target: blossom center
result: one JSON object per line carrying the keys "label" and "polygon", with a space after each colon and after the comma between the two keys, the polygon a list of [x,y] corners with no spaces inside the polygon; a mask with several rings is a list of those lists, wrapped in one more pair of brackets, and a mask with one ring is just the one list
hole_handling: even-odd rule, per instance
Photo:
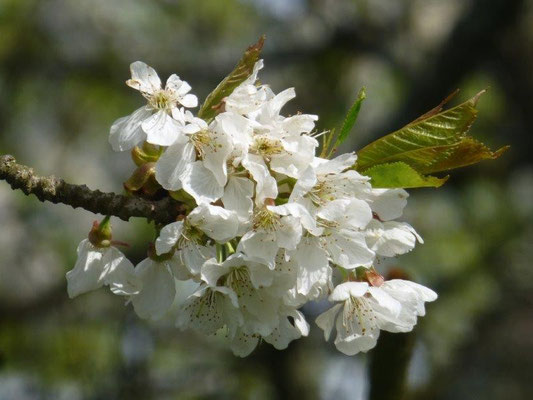
{"label": "blossom center", "polygon": [[284,150],[283,146],[280,140],[274,138],[270,138],[266,136],[256,136],[252,145],[250,149],[252,153],[253,153],[267,157],[278,154],[282,153]]}
{"label": "blossom center", "polygon": [[278,229],[281,224],[280,217],[279,215],[269,210],[265,206],[257,211],[254,215],[253,220],[253,225],[254,229],[262,229],[268,231],[274,231]]}
{"label": "blossom center", "polygon": [[149,98],[149,105],[153,108],[159,110],[169,110],[175,102],[171,94],[164,90],[159,90],[152,94]]}
{"label": "blossom center", "polygon": [[197,228],[193,226],[186,220],[185,220],[182,231],[181,235],[177,241],[176,248],[181,249],[192,243],[193,244],[197,244],[201,243],[204,235],[202,231]]}
{"label": "blossom center", "polygon": [[316,205],[322,205],[330,201],[336,200],[334,195],[333,195],[335,191],[332,184],[324,180],[319,180],[317,184],[308,192],[307,197]]}
{"label": "blossom center", "polygon": [[[206,150],[206,148],[212,148],[216,153],[217,149],[217,144],[215,138],[216,134],[208,130],[204,129],[191,135],[190,139],[198,154],[199,158],[204,158]],[[218,147],[222,147],[219,144]]]}
{"label": "blossom center", "polygon": [[244,266],[240,266],[242,267],[235,268],[230,272],[228,274],[226,278],[225,285],[230,288],[234,290],[238,298],[248,295],[252,292],[254,286],[252,286],[247,268]]}
{"label": "blossom center", "polygon": [[355,323],[359,326],[362,334],[365,335],[368,330],[373,330],[377,328],[377,318],[370,305],[364,297],[358,297],[350,296],[348,302],[350,307],[345,307],[345,311],[343,314],[343,325],[349,332],[350,327],[355,328]]}

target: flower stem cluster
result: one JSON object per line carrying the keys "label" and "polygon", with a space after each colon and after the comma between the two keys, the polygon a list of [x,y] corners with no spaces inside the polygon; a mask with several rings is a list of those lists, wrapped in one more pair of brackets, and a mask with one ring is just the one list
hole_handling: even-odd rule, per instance
{"label": "flower stem cluster", "polygon": [[[335,327],[337,334],[335,345],[342,353],[353,354],[374,348],[380,330],[403,332],[413,329],[418,316],[424,315],[424,303],[437,297],[433,291],[410,281],[398,279],[385,280],[375,268],[380,258],[391,257],[410,251],[421,238],[408,223],[395,221],[402,215],[408,194],[402,189],[374,189],[369,178],[353,170],[357,157],[353,152],[329,159],[315,156],[318,145],[314,132],[317,116],[308,114],[282,115],[283,106],[296,96],[293,88],[275,94],[268,85],[258,84],[257,75],[264,65],[260,59],[254,66],[253,73],[227,96],[211,120],[200,119],[187,109],[197,106],[197,97],[189,93],[191,87],[173,74],[163,89],[156,71],[140,61],[131,64],[132,78],[126,83],[141,92],[148,102],[129,116],[118,119],[111,128],[109,140],[115,151],[130,150],[137,169],[124,185],[131,195],[156,199],[170,196],[181,201],[186,212],[178,220],[160,227],[154,244],[150,246],[148,257],[135,267],[112,245],[109,218],[93,228],[88,239],[79,244],[77,265],[67,275],[71,297],[107,284],[114,293],[128,297],[140,318],[159,319],[177,308],[177,326],[181,329],[192,329],[207,335],[221,336],[236,355],[246,356],[263,340],[278,349],[286,348],[291,341],[309,334],[309,325],[299,309],[308,302],[328,298],[334,305],[315,320],[328,339]],[[194,292],[187,297],[182,294],[185,281],[196,286]]]}

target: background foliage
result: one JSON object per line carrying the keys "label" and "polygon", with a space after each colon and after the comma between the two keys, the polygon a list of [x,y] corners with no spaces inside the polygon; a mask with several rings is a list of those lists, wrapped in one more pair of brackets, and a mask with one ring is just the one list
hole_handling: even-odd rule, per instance
{"label": "background foliage", "polygon": [[[113,154],[106,141],[111,122],[141,105],[142,99],[125,86],[130,62],[140,59],[154,66],[163,77],[175,72],[188,81],[201,99],[231,70],[245,48],[265,32],[268,38],[263,54],[267,66],[260,77],[277,91],[294,85],[298,95],[288,111],[320,114],[319,127],[340,126],[360,87],[366,86],[366,96],[354,130],[339,152],[359,149],[374,139],[399,128],[431,108],[458,87],[463,89],[454,105],[474,96],[480,89],[491,88],[479,101],[479,117],[471,132],[493,148],[510,143],[513,148],[498,160],[454,172],[444,187],[412,190],[405,218],[421,233],[427,243],[392,263],[407,270],[414,279],[437,290],[440,295],[416,329],[417,340],[409,374],[409,389],[413,399],[530,399],[533,395],[533,322],[531,311],[533,300],[533,224],[533,167],[531,162],[533,69],[533,2],[524,0],[290,0],[181,0],[90,0],[0,0],[0,153],[11,153],[43,174],[56,174],[72,182],[117,192],[133,168],[127,154]],[[176,331],[171,320],[149,325],[137,319],[131,310],[103,290],[69,301],[64,274],[74,264],[76,244],[87,234],[94,216],[87,212],[38,202],[0,183],[0,399],[227,398],[286,398],[363,399],[367,390],[366,356],[348,357],[336,352],[331,344],[324,344],[318,328],[283,353],[262,345],[249,359],[237,359],[216,343],[191,333]],[[151,239],[150,227],[140,220],[128,225],[115,221],[116,238],[133,244],[128,254],[134,262],[143,259],[144,242]],[[305,309],[310,321],[325,307],[321,303]]]}

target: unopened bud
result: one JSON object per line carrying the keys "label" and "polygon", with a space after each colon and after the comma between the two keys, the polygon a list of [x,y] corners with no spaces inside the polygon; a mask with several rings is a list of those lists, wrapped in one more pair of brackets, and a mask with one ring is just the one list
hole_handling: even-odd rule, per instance
{"label": "unopened bud", "polygon": [[133,161],[137,166],[141,166],[147,163],[153,163],[157,161],[161,155],[163,150],[162,147],[148,143],[149,142],[144,142],[142,148],[137,146],[134,147],[131,152],[131,156]]}
{"label": "unopened bud", "polygon": [[[157,183],[155,180],[155,163],[147,163],[142,165],[137,168],[126,182],[124,182],[124,187],[128,192],[132,193],[137,192],[144,188],[144,186],[148,184],[150,187],[150,191],[154,191],[153,190],[154,183],[149,181],[152,179]],[[156,188],[159,189],[159,187]]]}
{"label": "unopened bud", "polygon": [[91,229],[88,236],[89,241],[96,247],[107,247],[111,246],[112,233],[112,229],[109,216],[106,216],[100,224],[98,221],[94,221]]}

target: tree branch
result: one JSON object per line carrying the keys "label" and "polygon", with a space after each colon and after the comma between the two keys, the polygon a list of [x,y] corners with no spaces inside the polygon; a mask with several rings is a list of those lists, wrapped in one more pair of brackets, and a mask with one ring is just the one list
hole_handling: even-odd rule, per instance
{"label": "tree branch", "polygon": [[42,177],[35,174],[32,168],[18,164],[12,155],[1,155],[0,160],[0,180],[5,180],[13,190],[20,189],[27,195],[33,194],[42,202],[48,201],[56,204],[61,203],[76,208],[80,207],[90,212],[115,216],[126,221],[133,217],[141,217],[165,224],[175,221],[177,216],[183,213],[180,203],[169,197],[158,201],[153,201],[112,193],[108,193],[90,189],[85,185],[75,185],[67,183],[63,180],[54,176]]}

